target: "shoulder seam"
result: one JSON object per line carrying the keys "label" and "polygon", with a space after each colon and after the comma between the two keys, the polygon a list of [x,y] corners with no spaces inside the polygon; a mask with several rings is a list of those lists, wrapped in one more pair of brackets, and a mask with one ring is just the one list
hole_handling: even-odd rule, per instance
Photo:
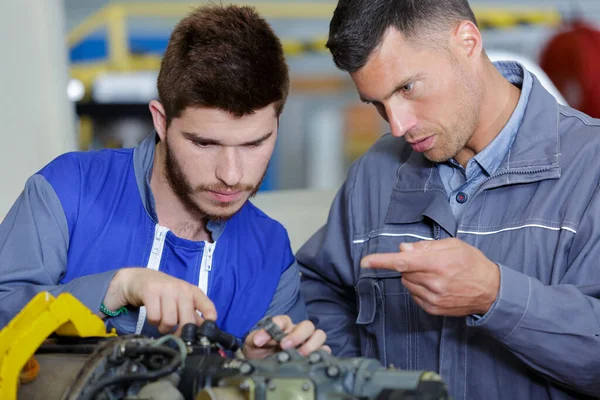
{"label": "shoulder seam", "polygon": [[560,114],[568,118],[576,118],[586,126],[593,127],[600,127],[600,122],[594,123],[592,123],[587,119],[582,118],[580,115],[572,114],[568,112],[563,108],[561,107],[559,110]]}

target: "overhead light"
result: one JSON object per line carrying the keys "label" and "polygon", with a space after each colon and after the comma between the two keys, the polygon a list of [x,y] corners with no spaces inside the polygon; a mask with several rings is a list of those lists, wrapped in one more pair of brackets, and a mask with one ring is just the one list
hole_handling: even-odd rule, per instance
{"label": "overhead light", "polygon": [[80,80],[76,79],[70,79],[67,86],[67,92],[69,100],[73,102],[77,102],[83,99],[85,92],[85,86]]}

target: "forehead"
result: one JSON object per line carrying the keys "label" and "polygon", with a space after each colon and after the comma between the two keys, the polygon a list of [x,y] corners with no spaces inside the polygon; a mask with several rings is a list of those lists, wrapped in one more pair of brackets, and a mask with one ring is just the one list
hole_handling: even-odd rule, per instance
{"label": "forehead", "polygon": [[189,107],[184,110],[179,118],[173,119],[172,124],[173,128],[182,132],[192,133],[204,138],[231,142],[252,140],[264,135],[274,130],[277,124],[277,117],[275,108],[272,104],[266,107],[258,110],[253,114],[238,117],[226,111],[220,109],[203,107]]}
{"label": "forehead", "polygon": [[392,86],[412,76],[419,74],[425,74],[436,69],[439,64],[447,62],[443,56],[443,49],[424,45],[417,39],[408,39],[396,29],[390,28],[385,33],[379,47],[375,49],[369,58],[365,66],[358,71],[350,74],[359,88],[363,87],[367,88],[380,85]]}

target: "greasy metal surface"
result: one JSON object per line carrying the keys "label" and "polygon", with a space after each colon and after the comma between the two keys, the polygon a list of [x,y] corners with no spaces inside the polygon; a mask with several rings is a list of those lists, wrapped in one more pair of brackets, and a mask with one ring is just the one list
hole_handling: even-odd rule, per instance
{"label": "greasy metal surface", "polygon": [[107,339],[105,343],[100,344],[96,353],[88,358],[87,364],[85,363],[73,385],[64,399],[67,400],[74,400],[79,398],[88,387],[90,381],[93,381],[104,374],[108,360],[108,356],[115,350],[115,348],[126,343],[132,343],[136,341],[144,344],[152,341],[148,339],[135,339],[134,341],[131,337],[118,337]]}
{"label": "greasy metal surface", "polygon": [[195,400],[249,400],[250,398],[248,393],[244,392],[237,388],[233,387],[220,387],[210,388],[210,387],[204,389],[196,395]]}
{"label": "greasy metal surface", "polygon": [[315,388],[313,382],[308,379],[286,378],[276,378],[270,380],[270,381],[266,395],[266,400],[311,400],[316,398],[315,393]]}
{"label": "greasy metal surface", "polygon": [[40,365],[40,371],[38,377],[33,382],[19,386],[17,398],[21,400],[38,399],[42,398],[48,400],[58,400],[62,399],[63,394],[72,383],[90,356],[77,354],[43,354],[34,356]]}

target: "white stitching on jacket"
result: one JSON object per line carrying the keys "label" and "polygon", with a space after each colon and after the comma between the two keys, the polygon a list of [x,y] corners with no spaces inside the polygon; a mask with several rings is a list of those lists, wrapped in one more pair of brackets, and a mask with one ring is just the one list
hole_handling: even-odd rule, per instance
{"label": "white stitching on jacket", "polygon": [[553,227],[536,224],[528,224],[525,225],[514,227],[497,230],[496,231],[482,232],[469,231],[459,230],[456,232],[459,234],[484,235],[489,235],[496,234],[500,233],[528,228],[540,228],[555,231],[566,230],[571,232],[575,234],[578,232],[570,227],[563,226],[559,227]]}

